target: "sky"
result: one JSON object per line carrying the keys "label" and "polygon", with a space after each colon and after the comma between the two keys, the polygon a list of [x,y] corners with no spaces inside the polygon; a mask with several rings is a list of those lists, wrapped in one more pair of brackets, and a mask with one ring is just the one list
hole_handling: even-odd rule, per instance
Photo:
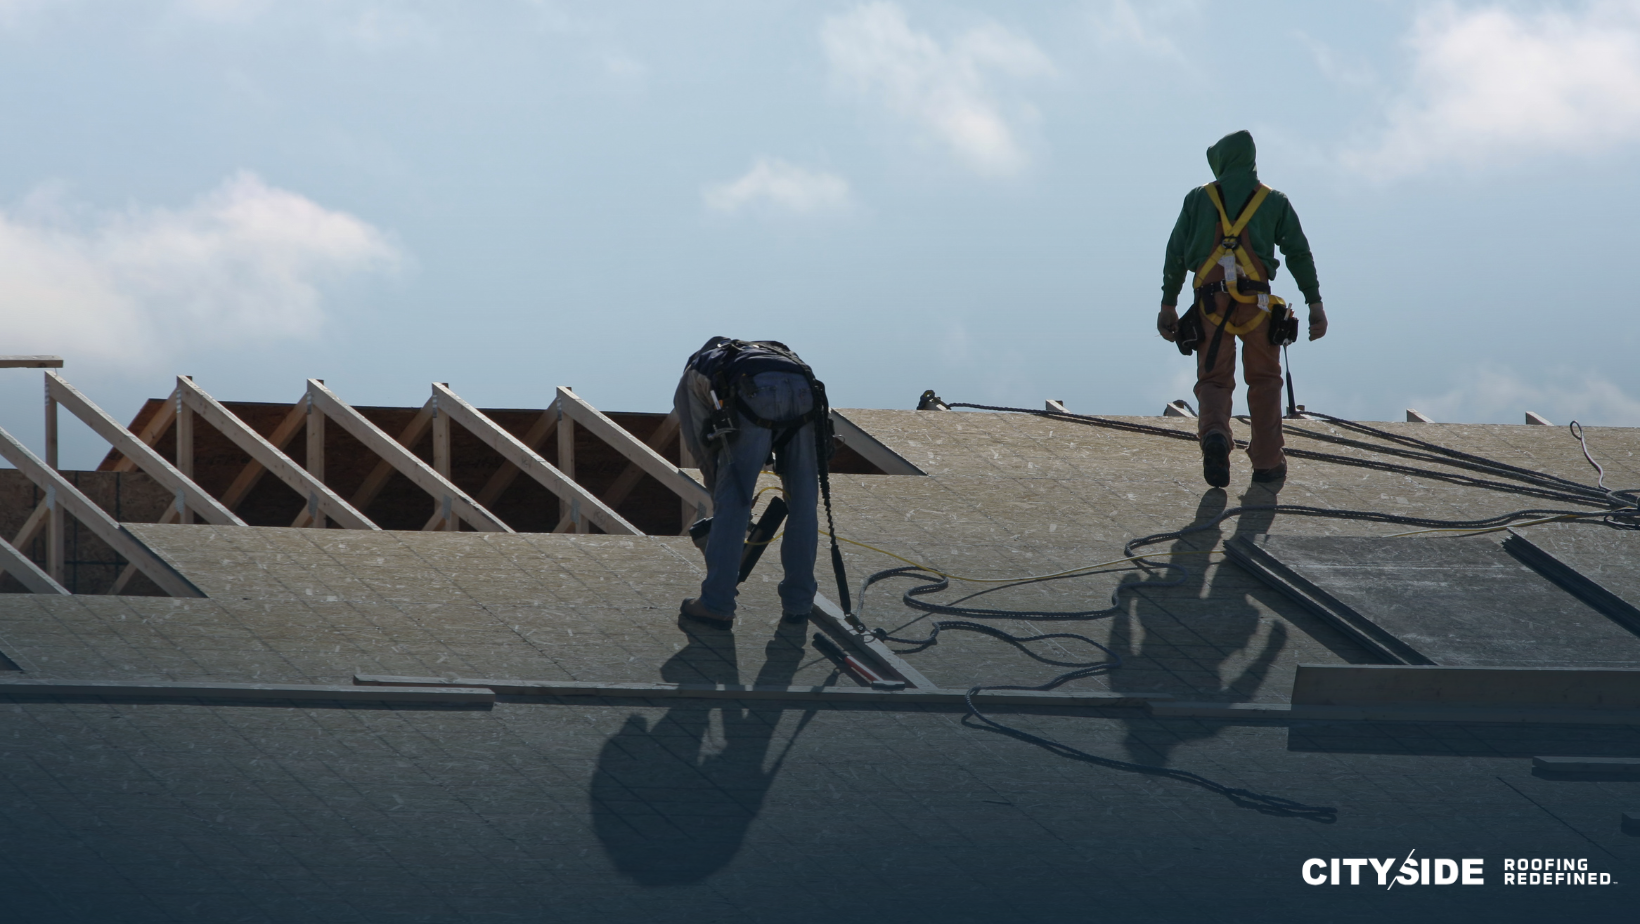
{"label": "sky", "polygon": [[[1168,400],[1191,397],[1192,364],[1154,332],[1163,250],[1185,192],[1211,179],[1203,151],[1234,129],[1254,132],[1262,180],[1289,195],[1313,246],[1332,331],[1289,350],[1299,404],[1344,417],[1388,421],[1413,406],[1439,421],[1519,423],[1528,409],[1559,423],[1640,426],[1640,316],[1626,271],[1640,248],[1640,0],[1583,3],[981,2],[370,2],[362,0],[0,0],[0,353],[58,353],[67,378],[121,420],[186,374],[221,400],[295,401],[313,376],[354,404],[420,405],[438,380],[479,406],[544,407],[563,384],[605,410],[665,410],[685,358],[711,335],[784,340],[812,363],[836,406],[910,408],[927,387],[951,401],[1040,407],[1049,397],[1087,414],[1157,414]],[[40,372],[0,369],[0,426],[41,452]],[[64,467],[92,467],[107,447],[77,423],[64,423]],[[1301,301],[1285,272],[1275,293]]]}

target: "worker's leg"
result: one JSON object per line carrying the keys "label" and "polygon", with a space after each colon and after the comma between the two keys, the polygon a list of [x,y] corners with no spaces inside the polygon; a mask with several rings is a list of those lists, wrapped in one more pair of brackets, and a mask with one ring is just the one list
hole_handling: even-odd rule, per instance
{"label": "worker's leg", "polygon": [[1230,445],[1234,445],[1231,423],[1232,400],[1235,383],[1234,371],[1238,337],[1226,333],[1221,337],[1213,368],[1207,369],[1207,358],[1219,329],[1204,319],[1203,327],[1204,337],[1196,354],[1198,381],[1195,390],[1199,410],[1198,435],[1204,438],[1211,432],[1220,432]]}
{"label": "worker's leg", "polygon": [[[780,452],[783,465],[782,479],[788,511],[781,547],[781,558],[784,575],[779,591],[784,613],[807,615],[812,608],[816,587],[814,568],[817,543],[817,462],[814,424],[804,426],[786,442]],[[755,413],[767,420],[789,420],[806,414],[813,406],[814,396],[806,378],[796,373],[769,372],[756,375],[741,396]]]}
{"label": "worker's leg", "polygon": [[785,461],[783,479],[789,511],[781,548],[781,557],[784,575],[779,587],[783,614],[806,615],[812,610],[816,590],[815,565],[818,536],[817,507],[818,489],[816,429],[814,424],[809,424],[793,437],[783,453]]}
{"label": "worker's leg", "polygon": [[726,616],[734,614],[740,563],[745,543],[757,477],[769,452],[772,431],[750,423],[736,414],[738,432],[726,448],[717,451],[717,475],[713,496],[713,518],[705,552],[708,573],[701,586],[700,603],[714,612]]}
{"label": "worker's leg", "polygon": [[1267,318],[1265,323],[1244,335],[1242,346],[1244,380],[1247,385],[1247,399],[1252,426],[1247,454],[1254,469],[1272,469],[1284,463],[1282,422],[1283,404],[1282,400],[1283,382],[1279,347],[1269,342]]}

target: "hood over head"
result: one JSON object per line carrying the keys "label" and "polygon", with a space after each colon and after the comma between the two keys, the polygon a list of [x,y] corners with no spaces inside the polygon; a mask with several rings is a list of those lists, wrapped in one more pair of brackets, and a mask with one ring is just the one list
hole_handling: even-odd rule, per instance
{"label": "hood over head", "polygon": [[1228,134],[1207,149],[1206,154],[1209,165],[1217,179],[1222,179],[1231,174],[1245,171],[1256,175],[1256,147],[1252,135],[1246,129]]}
{"label": "hood over head", "polygon": [[1207,149],[1206,156],[1210,167],[1223,192],[1226,208],[1235,210],[1232,215],[1239,211],[1238,206],[1248,200],[1259,183],[1256,167],[1256,147],[1252,135],[1246,129],[1228,134]]}

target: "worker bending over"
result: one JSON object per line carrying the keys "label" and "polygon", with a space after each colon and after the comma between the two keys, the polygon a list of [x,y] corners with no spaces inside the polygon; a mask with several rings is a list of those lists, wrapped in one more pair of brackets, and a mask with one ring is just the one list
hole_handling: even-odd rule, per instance
{"label": "worker bending over", "polygon": [[[1287,470],[1283,449],[1280,348],[1296,337],[1296,321],[1282,301],[1271,295],[1270,284],[1280,266],[1273,249],[1279,246],[1309,308],[1309,340],[1325,336],[1327,324],[1309,244],[1287,198],[1258,181],[1254,140],[1249,132],[1237,131],[1222,138],[1205,152],[1216,181],[1189,192],[1168,242],[1163,273],[1163,296],[1157,325],[1162,337],[1197,355],[1197,396],[1204,477],[1210,486],[1225,487],[1230,481],[1231,415],[1236,345],[1239,338],[1252,428],[1247,449],[1255,483],[1284,480]],[[1181,322],[1175,305],[1187,271],[1195,271],[1193,305]]]}
{"label": "worker bending over", "polygon": [[[725,627],[733,625],[741,563],[759,473],[771,459],[783,485],[788,514],[780,551],[784,577],[778,588],[785,620],[804,621],[812,610],[817,589],[814,571],[818,535],[816,504],[821,451],[829,455],[831,442],[824,388],[806,364],[786,346],[774,341],[746,342],[715,336],[690,358],[674,397],[682,437],[702,472],[715,505],[705,543],[707,573],[697,598],[684,599],[680,611],[684,617]],[[690,531],[698,535],[704,523]]]}

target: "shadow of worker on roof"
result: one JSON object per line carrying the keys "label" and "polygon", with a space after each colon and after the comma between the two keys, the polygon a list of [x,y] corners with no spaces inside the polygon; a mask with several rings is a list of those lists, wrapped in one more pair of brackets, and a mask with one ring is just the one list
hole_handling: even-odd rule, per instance
{"label": "shadow of worker on roof", "polygon": [[[1184,699],[1237,702],[1253,699],[1288,640],[1284,623],[1274,621],[1258,649],[1235,675],[1227,678],[1225,667],[1255,642],[1261,623],[1259,608],[1253,604],[1244,573],[1228,562],[1210,563],[1205,554],[1173,555],[1163,560],[1178,562],[1187,571],[1181,584],[1176,569],[1154,572],[1153,577],[1125,582],[1130,591],[1126,612],[1116,618],[1110,647],[1123,658],[1123,667],[1108,675],[1112,691],[1139,693],[1169,693]],[[1220,726],[1201,723],[1160,723],[1150,720],[1130,721],[1125,746],[1132,761],[1166,766],[1171,750],[1186,741],[1217,735]],[[1169,550],[1177,554],[1213,550],[1224,538],[1223,523],[1176,538]],[[1227,509],[1227,492],[1213,487],[1202,495],[1191,527],[1210,523]],[[1251,536],[1268,532],[1274,511],[1254,510],[1235,517],[1234,536]],[[1263,485],[1253,483],[1241,497],[1238,506],[1262,506],[1277,503],[1276,493]]]}
{"label": "shadow of worker on roof", "polygon": [[[636,713],[604,744],[591,785],[591,809],[595,831],[614,867],[644,886],[682,886],[702,880],[728,864],[740,850],[747,830],[759,813],[790,746],[815,711],[807,710],[780,754],[766,767],[775,733],[786,708],[773,701],[754,701],[749,707],[733,701],[681,700],[653,723]],[[727,631],[682,624],[691,641],[661,667],[662,677],[669,682],[740,684],[734,636]],[[766,659],[754,682],[758,686],[789,686],[804,655],[806,625],[782,622],[766,649]],[[720,713],[721,738],[712,733],[712,713]]]}

